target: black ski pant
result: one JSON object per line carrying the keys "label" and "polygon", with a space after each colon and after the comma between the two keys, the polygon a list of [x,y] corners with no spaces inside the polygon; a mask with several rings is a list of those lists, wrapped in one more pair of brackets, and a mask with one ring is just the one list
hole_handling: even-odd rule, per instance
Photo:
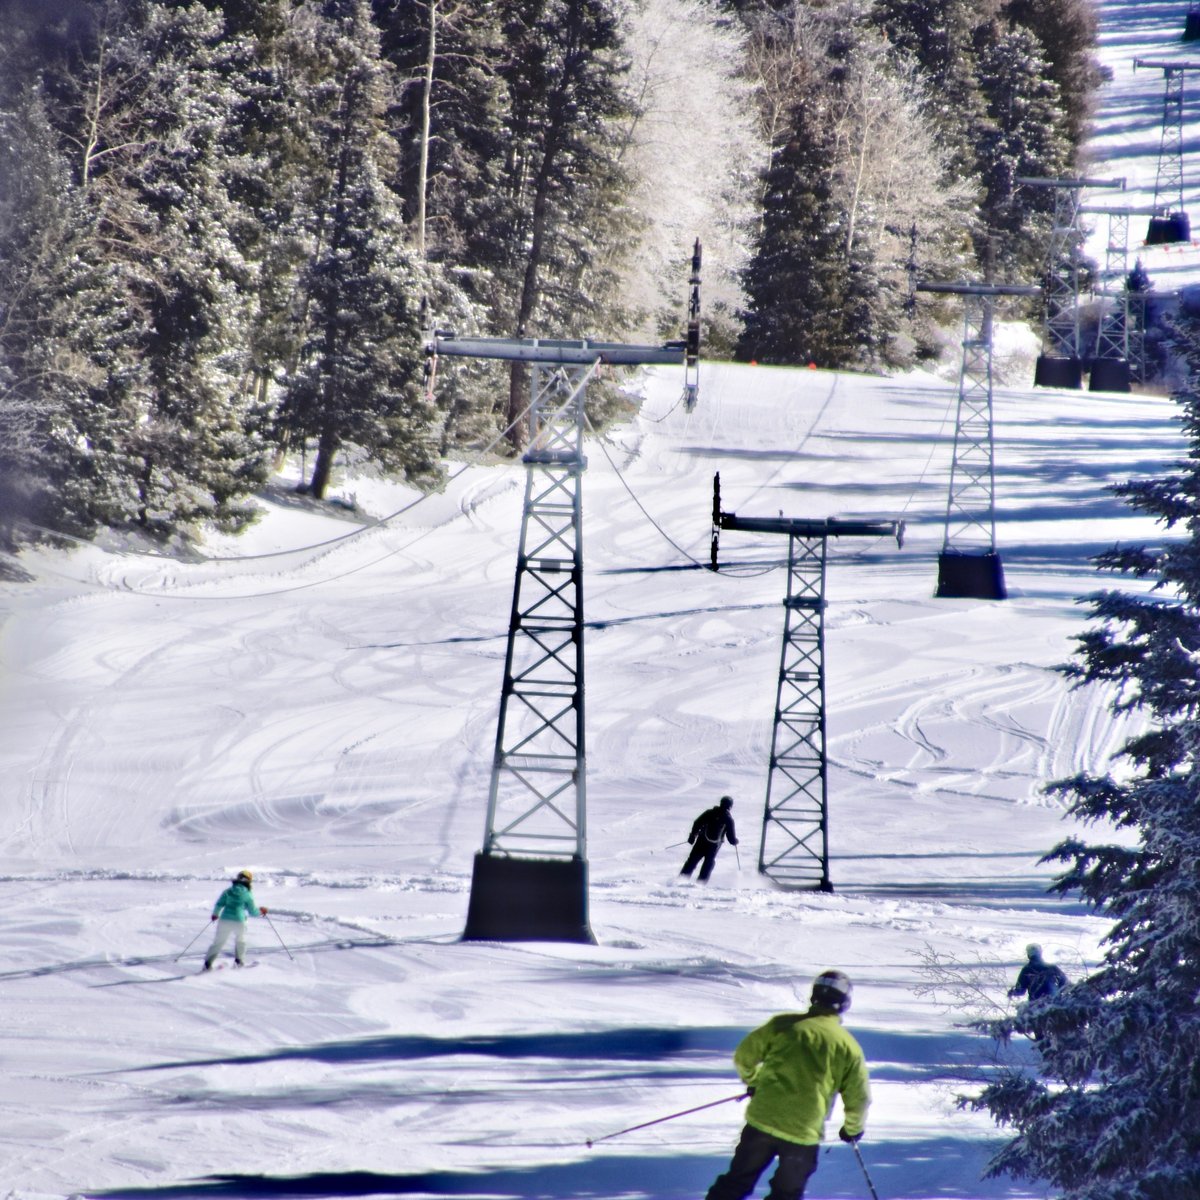
{"label": "black ski pant", "polygon": [[770,1163],[777,1158],[778,1164],[771,1180],[766,1200],[801,1200],[807,1181],[817,1167],[818,1146],[793,1143],[766,1133],[750,1125],[745,1125],[727,1172],[717,1177],[706,1195],[706,1200],[743,1200],[753,1192],[760,1176]]}
{"label": "black ski pant", "polygon": [[707,881],[712,872],[719,847],[719,843],[710,842],[702,837],[698,837],[691,850],[679,874],[690,876],[698,863],[703,859],[698,876],[699,881]]}

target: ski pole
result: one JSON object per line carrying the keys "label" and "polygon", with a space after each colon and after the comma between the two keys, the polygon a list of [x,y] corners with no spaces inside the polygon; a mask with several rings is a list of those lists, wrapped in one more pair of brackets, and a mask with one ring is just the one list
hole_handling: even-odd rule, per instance
{"label": "ski pole", "polygon": [[267,912],[262,913],[264,918],[275,933],[281,944],[287,953],[289,958],[294,962],[294,957],[271,920]]}
{"label": "ski pole", "polygon": [[686,839],[675,843],[673,843],[663,848],[667,849],[674,848],[686,844]]}
{"label": "ski pole", "polygon": [[750,1093],[745,1091],[739,1094],[684,1110],[611,1133],[598,1138],[586,1140],[586,1145],[589,1149],[598,1142],[615,1138],[634,1131],[681,1117],[699,1111],[729,1102],[746,1098]]}
{"label": "ski pole", "polygon": [[210,922],[206,922],[205,926],[194,936],[174,960],[176,963],[183,957],[208,926]]}
{"label": "ski pole", "polygon": [[741,871],[740,853],[736,844],[735,845],[735,855],[737,859],[738,866],[738,870]]}
{"label": "ski pole", "polygon": [[873,1200],[879,1200],[878,1196],[858,1146],[857,1141],[850,1142],[863,1173],[868,1189]]}

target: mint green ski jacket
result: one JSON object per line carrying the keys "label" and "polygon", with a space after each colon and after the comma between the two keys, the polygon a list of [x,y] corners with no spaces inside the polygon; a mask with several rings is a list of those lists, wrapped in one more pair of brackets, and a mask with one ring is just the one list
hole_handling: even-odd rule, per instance
{"label": "mint green ski jacket", "polygon": [[797,1144],[816,1145],[822,1140],[825,1122],[836,1094],[841,1094],[845,1117],[844,1126],[850,1135],[862,1132],[870,1099],[868,1073],[863,1052],[855,1038],[841,1026],[840,1017],[830,1009],[814,1007],[807,1014],[781,1013],[747,1035],[734,1051],[734,1064],[742,1080],[754,1090],[745,1117],[747,1123],[768,1134]]}
{"label": "mint green ski jacket", "polygon": [[261,915],[250,889],[242,884],[233,884],[222,893],[214,906],[212,916],[228,920],[245,922],[247,915],[257,916]]}

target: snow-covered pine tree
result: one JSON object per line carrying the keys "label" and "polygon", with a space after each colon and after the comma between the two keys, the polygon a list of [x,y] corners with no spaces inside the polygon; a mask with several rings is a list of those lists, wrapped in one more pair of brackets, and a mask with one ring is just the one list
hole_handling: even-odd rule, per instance
{"label": "snow-covered pine tree", "polygon": [[6,542],[30,536],[23,522],[75,534],[91,534],[99,512],[107,509],[101,494],[111,474],[75,434],[73,414],[91,408],[97,421],[107,412],[109,365],[128,372],[135,364],[119,282],[96,256],[93,220],[74,191],[71,171],[49,122],[40,86],[7,88],[0,116],[0,213],[0,510]]}
{"label": "snow-covered pine tree", "polygon": [[810,77],[802,84],[797,77],[791,81],[792,101],[764,188],[760,236],[744,280],[749,303],[738,351],[741,358],[768,363],[818,362],[823,365],[839,361],[847,348],[832,336],[839,325],[830,317],[841,291],[843,264],[837,236],[838,212],[833,196],[833,179],[829,167],[833,154],[829,94],[823,79]]}
{"label": "snow-covered pine tree", "polygon": [[1016,1133],[991,1164],[991,1172],[1047,1181],[1063,1200],[1192,1200],[1200,1194],[1200,538],[1200,314],[1184,312],[1173,328],[1175,348],[1188,367],[1186,380],[1176,395],[1189,452],[1173,472],[1160,478],[1125,483],[1114,490],[1134,509],[1154,517],[1169,536],[1159,545],[1114,548],[1097,558],[1098,566],[1141,584],[1136,591],[1104,590],[1088,598],[1093,624],[1079,639],[1078,658],[1064,669],[1079,684],[1100,683],[1116,688],[1115,711],[1144,713],[1147,728],[1123,747],[1124,770],[1082,775],[1052,784],[1077,819],[1124,833],[1118,843],[1067,839],[1047,857],[1067,865],[1054,890],[1083,898],[1098,914],[1111,919],[1102,966],[1055,997],[991,1028],[1003,1038],[1015,1032],[1034,1034],[1040,1072],[1011,1071],[970,1101]]}
{"label": "snow-covered pine tree", "polygon": [[242,104],[246,75],[254,69],[255,47],[248,39],[228,36],[219,16],[198,3],[182,7],[150,5],[145,26],[137,31],[139,51],[151,66],[139,117],[154,150],[119,180],[155,222],[160,251],[147,265],[155,283],[145,300],[149,322],[142,349],[150,419],[129,432],[129,445],[139,459],[137,525],[157,536],[167,536],[203,522],[234,530],[253,518],[245,499],[265,482],[270,454],[248,354],[254,273],[241,248],[239,233],[253,215],[240,201],[242,145],[232,118]]}
{"label": "snow-covered pine tree", "polygon": [[[507,52],[497,71],[505,89],[505,151],[496,187],[478,201],[468,239],[466,261],[486,272],[494,289],[488,303],[496,329],[515,336],[621,336],[626,322],[618,302],[618,264],[612,257],[630,244],[618,234],[632,216],[624,202],[630,184],[619,162],[620,120],[629,102],[622,82],[628,63],[622,47],[619,0],[499,0]],[[524,371],[516,364],[511,372],[506,418],[514,445],[523,445],[526,432],[517,421],[527,402]]]}
{"label": "snow-covered pine tree", "polygon": [[[22,65],[38,81],[50,136],[23,143],[43,161],[23,164],[32,177],[60,166],[60,195],[43,194],[44,216],[58,237],[54,254],[38,256],[34,244],[21,261],[31,274],[19,297],[23,329],[37,329],[36,339],[19,351],[10,341],[4,352],[23,354],[25,371],[37,359],[43,417],[37,431],[41,521],[69,532],[88,533],[98,524],[138,528],[155,537],[168,537],[206,519],[231,527],[246,518],[241,501],[262,480],[264,445],[244,429],[242,401],[242,261],[226,235],[235,212],[227,188],[222,130],[233,98],[222,69],[222,23],[200,4],[174,6],[142,2],[95,7],[40,39],[41,58]],[[33,102],[36,85],[26,82],[25,102]]]}
{"label": "snow-covered pine tree", "polygon": [[776,97],[767,96],[763,116],[771,121],[776,148],[763,196],[760,240],[746,275],[749,303],[740,355],[772,362],[816,362],[823,366],[910,362],[917,343],[905,321],[912,226],[917,224],[923,261],[928,266],[953,258],[953,242],[964,250],[962,233],[971,198],[968,190],[954,180],[925,112],[927,95],[911,58],[895,52],[871,26],[850,21],[850,10],[840,7],[823,14],[758,19],[755,61],[764,70],[764,81],[779,82],[793,93],[791,107],[781,111]]}
{"label": "snow-covered pine tree", "polygon": [[450,262],[462,256],[475,204],[495,186],[506,151],[503,122],[504,87],[498,73],[505,49],[497,6],[476,4],[469,0],[415,0],[407,5],[375,0],[375,20],[380,29],[382,53],[397,73],[396,111],[400,118],[396,137],[400,151],[398,187],[404,202],[404,215],[419,255],[428,260]]}
{"label": "snow-covered pine tree", "polygon": [[987,104],[986,122],[976,131],[977,173],[984,187],[981,215],[984,227],[979,257],[1000,270],[998,276],[1033,277],[1044,261],[1054,200],[1049,188],[1019,188],[1015,181],[1020,177],[1060,178],[1069,175],[1073,156],[1058,88],[1053,81],[1041,45],[1032,33],[1020,26],[1010,29],[993,22],[978,33],[977,74]]}
{"label": "snow-covered pine tree", "polygon": [[308,82],[307,138],[313,175],[309,195],[296,205],[288,232],[305,247],[306,262],[300,275],[294,312],[298,323],[297,361],[285,380],[278,419],[282,433],[292,441],[315,438],[317,451],[308,489],[318,498],[325,496],[337,451],[350,442],[379,464],[423,479],[436,475],[437,428],[421,386],[422,351],[420,313],[426,283],[407,240],[398,196],[388,183],[399,153],[387,129],[391,91],[367,0],[329,0],[310,12],[308,51],[313,57]]}
{"label": "snow-covered pine tree", "polygon": [[1003,16],[1013,24],[1023,26],[1037,37],[1049,66],[1049,74],[1058,87],[1066,134],[1074,150],[1078,150],[1086,133],[1087,123],[1093,113],[1096,92],[1103,82],[1104,72],[1095,56],[1098,39],[1097,6],[1090,0],[1006,0],[1002,7]]}
{"label": "snow-covered pine tree", "polygon": [[952,170],[959,178],[976,173],[974,136],[983,118],[984,103],[975,71],[974,31],[980,19],[979,6],[971,0],[875,0],[867,16],[871,25],[883,32],[894,51],[914,59],[926,83],[928,101],[924,110],[948,154]]}

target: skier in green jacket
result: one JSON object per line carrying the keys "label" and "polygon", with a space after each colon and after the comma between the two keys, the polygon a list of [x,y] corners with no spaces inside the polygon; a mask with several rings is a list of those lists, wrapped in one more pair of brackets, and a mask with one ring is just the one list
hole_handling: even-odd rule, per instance
{"label": "skier in green jacket", "polygon": [[253,877],[249,870],[239,872],[228,888],[223,891],[214,906],[211,919],[218,924],[214,939],[205,957],[204,970],[211,970],[214,962],[231,936],[235,936],[235,964],[240,967],[244,965],[246,915],[258,916],[267,914],[267,908],[257,906],[251,891]]}
{"label": "skier in green jacket", "polygon": [[850,979],[841,971],[825,971],[814,982],[808,1012],[780,1014],[746,1036],[735,1050],[734,1064],[751,1095],[743,1131],[729,1167],[710,1187],[705,1200],[743,1200],[753,1192],[761,1174],[773,1160],[778,1160],[766,1200],[801,1200],[808,1178],[816,1169],[819,1145],[835,1094],[841,1095],[845,1119],[838,1136],[850,1144],[861,1139],[870,1098],[868,1073],[863,1052],[855,1038],[841,1026],[840,1014],[849,1008],[852,988]]}

